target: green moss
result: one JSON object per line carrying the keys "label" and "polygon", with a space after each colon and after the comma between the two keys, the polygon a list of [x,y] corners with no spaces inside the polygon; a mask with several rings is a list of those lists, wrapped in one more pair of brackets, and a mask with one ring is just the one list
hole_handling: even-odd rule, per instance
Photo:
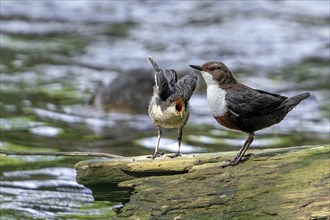
{"label": "green moss", "polygon": [[87,141],[93,141],[102,140],[102,137],[94,135],[84,135],[82,138]]}
{"label": "green moss", "polygon": [[[318,200],[322,202],[326,202],[326,191],[320,192],[327,187],[323,187],[321,191],[315,189],[315,184],[325,184],[327,180],[323,178],[330,172],[324,168],[329,166],[329,159],[327,153],[330,147],[307,149],[296,151],[291,151],[287,153],[274,155],[271,161],[262,161],[255,164],[256,169],[245,169],[235,172],[234,176],[240,172],[246,173],[246,176],[241,177],[239,183],[237,184],[238,188],[234,204],[228,213],[236,213],[237,219],[255,219],[257,215],[265,216],[269,215],[269,218],[282,219],[286,219],[290,216],[294,216],[298,219],[308,219],[308,217],[304,216],[304,212],[297,211],[303,206],[313,200]],[[281,163],[271,165],[272,161],[281,161]],[[257,179],[250,179],[249,175],[257,176]],[[315,207],[318,211],[320,207]]]}
{"label": "green moss", "polygon": [[[36,50],[43,50],[48,51],[57,52],[64,55],[69,55],[73,52],[80,52],[84,49],[87,44],[87,41],[83,36],[75,34],[58,33],[60,34],[42,35],[32,35],[34,36],[28,35],[6,35],[13,43],[17,42],[28,43],[43,43],[45,47],[41,48],[36,48]],[[33,55],[35,51],[28,51],[23,49],[23,51],[29,52]]]}
{"label": "green moss", "polygon": [[31,213],[23,211],[20,211],[12,209],[1,208],[0,211],[0,215],[2,219],[27,219],[25,220],[32,219],[36,219],[36,217],[31,215]]}
{"label": "green moss", "polygon": [[2,144],[3,144],[1,149],[5,150],[18,151],[32,151],[39,152],[46,151],[53,152],[57,152],[58,150],[56,149],[44,147],[42,149],[30,146],[24,146],[7,142],[2,142]]}
{"label": "green moss", "polygon": [[110,207],[115,205],[114,203],[106,202],[95,202],[85,205],[79,207],[80,212],[83,213],[85,212],[87,214],[68,214],[62,215],[60,216],[64,218],[75,219],[110,219],[115,218],[116,214],[112,208]]}
{"label": "green moss", "polygon": [[[330,95],[329,90],[325,90],[325,91],[321,93],[322,97],[322,102],[320,104],[320,110],[322,115],[326,118],[330,118]],[[330,81],[329,82],[330,84]]]}
{"label": "green moss", "polygon": [[124,37],[128,35],[129,30],[135,27],[137,25],[133,22],[127,22],[125,23],[121,23],[113,24],[107,27],[104,32],[107,35],[111,37]]}
{"label": "green moss", "polygon": [[130,187],[134,190],[131,195],[129,203],[125,204],[117,218],[122,219],[130,218],[135,219],[139,218],[144,219],[154,218],[159,219],[251,219],[309,219],[313,216],[319,216],[323,218],[329,215],[328,205],[330,204],[327,197],[329,185],[329,157],[330,145],[325,146],[303,147],[295,147],[283,149],[272,149],[255,151],[255,157],[240,165],[223,169],[218,168],[219,163],[212,163],[197,169],[192,168],[189,173],[164,176],[150,176],[126,181],[118,184],[122,187]]}
{"label": "green moss", "polygon": [[[1,91],[1,102],[8,104],[13,104],[16,106],[24,107],[22,101],[23,100],[28,100],[31,102],[31,106],[38,107],[46,107],[47,104],[52,103],[53,105],[60,106],[70,105],[79,103],[83,103],[85,97],[75,89],[73,85],[69,83],[64,85],[59,88],[52,89],[49,85],[44,83],[40,83],[40,85],[36,84],[33,86],[28,82],[26,83],[22,83],[18,85],[9,84],[2,86]],[[20,87],[19,89],[16,87]],[[47,100],[47,102],[44,101]]]}
{"label": "green moss", "polygon": [[33,119],[33,117],[26,116],[22,116],[18,117],[16,116],[14,117],[6,117],[2,122],[0,125],[0,131],[3,130],[11,130],[29,128],[31,124],[31,122],[35,121]]}
{"label": "green moss", "polygon": [[287,67],[283,70],[282,74],[281,74],[284,80],[287,80],[295,82],[300,82],[307,81],[310,83],[307,85],[312,85],[312,88],[305,88],[308,89],[328,89],[329,87],[329,77],[330,65],[329,61],[323,60],[313,59],[309,59],[311,60],[306,60],[300,63],[294,64]]}
{"label": "green moss", "polygon": [[[6,155],[0,154],[0,172],[8,170],[12,171],[17,170],[22,170],[37,169],[47,167],[72,167],[73,164],[86,159],[86,157],[78,157],[74,156],[70,157],[68,156],[64,157],[60,156],[24,156],[22,155],[18,156],[12,155],[8,156]],[[0,148],[4,150],[16,151],[39,152],[57,152],[60,150],[58,149],[44,147],[40,148],[32,146],[25,146],[17,144],[6,142],[2,142],[3,146]]]}
{"label": "green moss", "polygon": [[[7,167],[16,167],[17,169],[21,169],[30,161],[31,161],[29,156],[9,156],[1,154],[0,155],[0,160],[1,170],[6,168]],[[2,142],[3,145],[1,149],[5,150],[16,151],[29,151],[27,152],[33,151],[38,152],[43,151],[56,152],[56,150],[54,149],[48,148],[44,148],[41,150],[38,148],[33,147],[29,146],[24,146],[7,142]],[[45,158],[47,157],[40,157],[39,155],[39,162],[43,160],[49,161],[50,160]]]}
{"label": "green moss", "polygon": [[[83,53],[88,42],[82,35],[68,34],[44,35],[40,36],[20,35],[8,35],[8,34],[4,36],[13,42],[11,44],[20,43],[24,45],[17,48],[15,47],[11,48],[3,46],[0,47],[1,53],[1,58],[0,62],[1,66],[1,71],[9,73],[12,72],[16,72],[28,69],[38,64],[48,64],[61,63],[63,59],[58,59],[59,57],[64,56],[66,60],[74,55]],[[32,50],[30,45],[35,43],[39,45]],[[57,54],[58,56],[56,59],[53,54]]]}
{"label": "green moss", "polygon": [[14,157],[16,158],[5,156],[7,155],[0,154],[0,165],[1,169],[2,167],[10,165],[11,166],[16,166],[24,164],[26,161],[21,158],[17,157]]}
{"label": "green moss", "polygon": [[1,46],[0,48],[0,52],[1,56],[0,63],[3,65],[9,65],[13,70],[15,67],[14,63],[11,62],[14,61],[17,55],[15,51],[11,49],[7,48]]}

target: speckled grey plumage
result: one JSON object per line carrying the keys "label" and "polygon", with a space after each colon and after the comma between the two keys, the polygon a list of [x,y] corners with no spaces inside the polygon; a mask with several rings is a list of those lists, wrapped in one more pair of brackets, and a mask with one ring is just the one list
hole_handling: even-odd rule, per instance
{"label": "speckled grey plumage", "polygon": [[155,151],[153,158],[159,155],[158,151],[161,134],[161,128],[178,128],[179,132],[178,139],[179,149],[176,155],[180,155],[180,148],[182,136],[182,132],[183,128],[186,124],[189,118],[190,109],[189,105],[189,101],[195,89],[197,82],[197,76],[195,72],[191,71],[185,76],[179,80],[177,80],[177,74],[175,70],[171,69],[160,69],[156,62],[149,56],[148,59],[149,62],[153,68],[155,73],[155,84],[153,94],[149,105],[148,112],[151,119],[153,123],[157,126],[158,130],[158,139]]}

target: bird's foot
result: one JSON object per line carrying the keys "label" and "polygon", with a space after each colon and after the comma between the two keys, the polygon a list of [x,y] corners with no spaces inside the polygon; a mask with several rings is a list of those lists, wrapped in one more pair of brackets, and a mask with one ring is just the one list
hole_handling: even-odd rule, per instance
{"label": "bird's foot", "polygon": [[225,168],[225,167],[238,165],[240,162],[241,161],[235,161],[234,159],[230,161],[229,161],[226,163],[220,166],[220,168]]}
{"label": "bird's foot", "polygon": [[176,153],[168,155],[166,156],[172,158],[173,158],[181,156],[181,153],[180,152],[176,152]]}
{"label": "bird's foot", "polygon": [[245,154],[242,158],[241,160],[242,162],[247,160],[251,157],[255,155],[252,153],[247,153],[249,154]]}
{"label": "bird's foot", "polygon": [[238,164],[243,162],[247,160],[252,156],[255,154],[250,153],[245,155],[240,159],[240,161],[238,157],[236,157],[223,165],[219,166],[222,168],[224,168],[228,166],[234,166],[238,165]]}
{"label": "bird's foot", "polygon": [[166,153],[162,152],[157,152],[152,155],[150,156],[147,156],[148,159],[155,159],[156,157],[160,157],[164,155]]}

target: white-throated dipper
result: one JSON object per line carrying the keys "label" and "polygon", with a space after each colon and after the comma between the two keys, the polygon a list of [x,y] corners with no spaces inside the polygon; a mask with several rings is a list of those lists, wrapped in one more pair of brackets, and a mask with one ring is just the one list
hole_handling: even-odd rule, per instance
{"label": "white-throated dipper", "polygon": [[149,115],[153,123],[157,126],[158,132],[158,138],[155,152],[152,157],[153,158],[160,156],[159,149],[159,145],[162,133],[162,128],[178,128],[178,151],[172,157],[180,156],[180,150],[183,132],[183,128],[186,124],[189,118],[189,101],[195,89],[197,82],[197,75],[192,69],[189,73],[179,80],[177,80],[177,74],[175,70],[171,69],[160,69],[156,62],[149,55],[148,61],[154,69],[155,75],[155,83],[153,95],[150,102],[148,110]]}
{"label": "white-throated dipper", "polygon": [[253,89],[238,82],[233,76],[232,72],[228,69],[226,65],[221,62],[213,62],[205,62],[202,66],[191,65],[189,66],[200,71],[207,85],[207,98],[210,109],[213,116],[221,125],[231,129],[239,130],[248,133],[248,137],[238,154],[226,164],[221,167],[225,167],[229,165],[233,166],[238,164],[245,159],[244,155],[254,139],[254,132],[281,122],[290,111],[303,100],[311,95],[308,93],[304,93],[290,98],[260,90]]}

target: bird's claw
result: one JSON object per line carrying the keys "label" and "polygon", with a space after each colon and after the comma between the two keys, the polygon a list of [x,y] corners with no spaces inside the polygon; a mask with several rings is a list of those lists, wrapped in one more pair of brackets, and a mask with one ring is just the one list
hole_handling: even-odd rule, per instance
{"label": "bird's claw", "polygon": [[236,162],[238,161],[232,160],[220,166],[220,168],[225,168],[225,167],[238,165],[240,162],[241,161]]}
{"label": "bird's claw", "polygon": [[166,156],[172,158],[173,158],[181,156],[181,153],[180,152],[176,152],[176,153],[168,155]]}
{"label": "bird's claw", "polygon": [[250,154],[246,154],[240,159],[240,161],[238,157],[236,157],[228,162],[220,166],[222,168],[224,168],[228,166],[234,166],[238,165],[238,164],[243,162],[247,160],[252,156],[255,154],[251,153],[248,153]]}
{"label": "bird's claw", "polygon": [[155,159],[156,157],[160,157],[164,155],[164,152],[157,152],[152,155],[150,156],[147,156],[148,159]]}

